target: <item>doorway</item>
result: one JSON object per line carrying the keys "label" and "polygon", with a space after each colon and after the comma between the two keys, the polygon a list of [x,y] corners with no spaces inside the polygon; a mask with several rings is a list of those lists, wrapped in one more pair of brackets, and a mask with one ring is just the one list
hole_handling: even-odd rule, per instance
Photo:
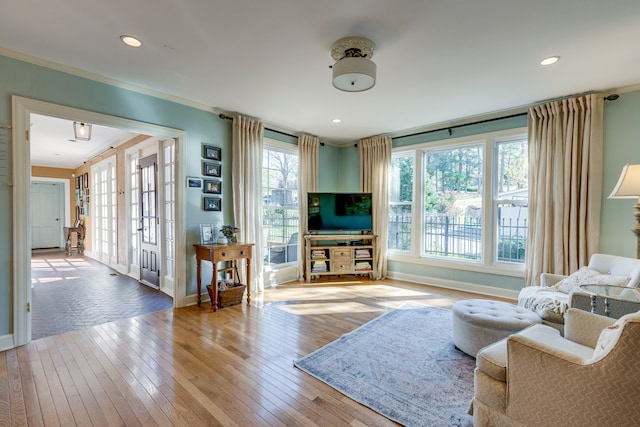
{"label": "doorway", "polygon": [[[130,131],[171,139],[177,153],[183,152],[179,148],[186,138],[183,132],[157,126],[75,109],[20,97],[13,96],[14,130],[15,179],[14,204],[14,260],[14,346],[26,344],[31,338],[31,278],[32,222],[28,214],[31,210],[31,188],[29,183],[31,174],[29,128],[31,114],[43,114],[56,117],[73,118],[88,123],[95,123],[107,126],[117,126]],[[185,264],[184,260],[173,260],[171,283],[173,287],[174,306],[180,306],[185,304],[186,291],[184,281],[177,281],[175,277],[184,277]],[[174,235],[184,236],[183,213],[176,211],[172,222],[175,229]],[[182,200],[182,190],[175,185],[175,192],[172,196],[172,200]],[[184,251],[184,238],[173,244]],[[118,234],[127,237],[131,233],[126,230]],[[182,176],[177,166],[174,176]],[[178,166],[180,158],[172,160]]]}

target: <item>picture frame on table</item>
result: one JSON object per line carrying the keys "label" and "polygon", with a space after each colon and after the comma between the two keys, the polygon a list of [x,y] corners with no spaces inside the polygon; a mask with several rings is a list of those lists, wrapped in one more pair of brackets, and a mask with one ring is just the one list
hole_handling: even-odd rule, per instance
{"label": "picture frame on table", "polygon": [[204,197],[203,200],[203,209],[206,211],[221,211],[222,209],[222,202],[221,198],[217,197]]}
{"label": "picture frame on table", "polygon": [[221,177],[221,163],[203,162],[203,175],[214,177]]}
{"label": "picture frame on table", "polygon": [[203,179],[203,185],[202,189],[203,193],[216,194],[221,194],[222,188],[222,182],[218,180]]}
{"label": "picture frame on table", "polygon": [[186,186],[189,188],[202,188],[202,179],[198,177],[187,177]]}
{"label": "picture frame on table", "polygon": [[221,161],[222,160],[221,153],[221,149],[222,148],[209,145],[204,145],[203,148],[203,153],[202,155],[205,159]]}
{"label": "picture frame on table", "polygon": [[199,225],[200,229],[200,240],[201,244],[205,245],[206,244],[213,244],[214,242],[214,232],[213,225],[211,224],[201,224]]}

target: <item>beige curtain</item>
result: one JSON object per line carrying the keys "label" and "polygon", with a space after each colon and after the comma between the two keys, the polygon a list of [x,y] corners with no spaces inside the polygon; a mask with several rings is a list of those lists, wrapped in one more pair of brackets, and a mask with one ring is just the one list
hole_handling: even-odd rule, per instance
{"label": "beige curtain", "polygon": [[[251,271],[252,283],[246,285],[256,292],[264,291],[263,272],[264,249],[265,244],[262,229],[262,179],[263,137],[264,131],[263,124],[237,114],[233,119],[232,155],[233,159],[232,165],[233,211],[234,225],[239,228],[238,242],[254,243]],[[244,274],[245,268],[238,268],[243,283],[245,281]]]}
{"label": "beige curtain", "polygon": [[298,271],[297,275],[299,280],[304,280],[306,264],[305,242],[303,236],[308,233],[306,218],[308,217],[307,206],[307,193],[317,191],[318,178],[319,150],[320,143],[319,138],[314,136],[304,134],[299,136],[298,141],[299,163],[299,187],[298,191],[299,197],[299,217],[301,220],[299,225],[298,254]]}
{"label": "beige curtain", "polygon": [[532,106],[529,111],[528,135],[529,147],[529,223],[526,253],[526,285],[538,285],[541,273],[569,274],[588,263],[590,255],[598,250],[599,237],[602,179],[603,124],[603,96],[595,94]]}
{"label": "beige curtain", "polygon": [[392,139],[388,136],[381,136],[359,140],[358,147],[360,159],[360,182],[361,192],[372,192],[373,204],[372,208],[373,220],[373,232],[378,236],[374,259],[377,273],[375,279],[385,278],[387,271],[386,254],[387,254],[389,197],[388,193],[389,181],[389,172],[392,155]]}

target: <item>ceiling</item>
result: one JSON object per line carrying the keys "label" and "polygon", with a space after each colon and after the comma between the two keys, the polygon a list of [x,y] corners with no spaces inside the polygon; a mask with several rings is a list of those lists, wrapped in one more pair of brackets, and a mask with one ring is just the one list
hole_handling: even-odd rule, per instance
{"label": "ceiling", "polygon": [[[237,112],[258,118],[274,129],[318,135],[324,141],[343,143],[386,132],[396,135],[510,111],[544,100],[583,92],[615,89],[640,84],[640,0],[480,0],[404,0],[399,2],[363,0],[274,0],[270,1],[168,0],[59,0],[51,3],[38,0],[10,0],[11,13],[0,14],[0,47],[6,53],[32,57],[62,66],[63,70],[123,83],[125,87],[134,88],[223,112]],[[365,36],[377,44],[373,59],[379,69],[376,87],[361,93],[341,92],[331,86],[331,44],[345,36]],[[129,48],[119,41],[122,34],[133,34],[144,43],[140,48]],[[562,58],[555,64],[544,68],[539,61],[554,54]]]}

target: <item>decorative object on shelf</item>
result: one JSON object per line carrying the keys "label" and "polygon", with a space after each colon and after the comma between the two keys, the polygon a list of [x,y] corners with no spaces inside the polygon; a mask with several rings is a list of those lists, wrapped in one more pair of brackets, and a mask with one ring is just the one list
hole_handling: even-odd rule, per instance
{"label": "decorative object on shelf", "polygon": [[217,239],[217,244],[220,245],[224,245],[228,244],[228,240],[227,238],[223,236],[219,236]]}
{"label": "decorative object on shelf", "polygon": [[634,213],[637,223],[632,231],[636,236],[637,241],[636,246],[636,257],[640,260],[640,164],[625,164],[618,181],[612,192],[608,198],[611,199],[625,198],[636,199],[637,201],[634,207]]}
{"label": "decorative object on shelf", "polygon": [[213,224],[200,224],[200,243],[204,245],[205,244],[213,244],[214,240]]}
{"label": "decorative object on shelf", "polygon": [[201,188],[202,186],[202,179],[197,177],[187,177],[187,181],[186,184],[188,188]]}
{"label": "decorative object on shelf", "polygon": [[202,192],[204,193],[217,194],[221,194],[222,189],[221,191],[222,183],[218,180],[203,179],[203,187]]}
{"label": "decorative object on shelf", "polygon": [[207,176],[217,177],[221,177],[221,164],[217,163],[205,162],[203,162],[203,174]]}
{"label": "decorative object on shelf", "polygon": [[340,90],[350,92],[358,92],[367,90],[373,87],[376,81],[376,64],[369,59],[373,56],[375,47],[374,43],[370,40],[363,37],[345,37],[335,42],[331,47],[331,56],[336,62],[332,67],[332,78],[333,86]]}
{"label": "decorative object on shelf", "polygon": [[203,148],[203,152],[202,156],[207,159],[220,161],[222,159],[221,154],[221,148],[212,146],[210,145],[204,145]]}
{"label": "decorative object on shelf", "polygon": [[238,240],[236,236],[239,231],[239,229],[233,225],[224,225],[220,228],[220,232],[226,237],[228,241],[234,243]]}
{"label": "decorative object on shelf", "polygon": [[202,208],[206,211],[221,211],[221,199],[218,197],[204,197],[203,200],[204,207]]}
{"label": "decorative object on shelf", "polygon": [[77,122],[73,121],[74,135],[74,139],[76,140],[89,141],[91,138],[92,125],[87,123],[81,122]]}

